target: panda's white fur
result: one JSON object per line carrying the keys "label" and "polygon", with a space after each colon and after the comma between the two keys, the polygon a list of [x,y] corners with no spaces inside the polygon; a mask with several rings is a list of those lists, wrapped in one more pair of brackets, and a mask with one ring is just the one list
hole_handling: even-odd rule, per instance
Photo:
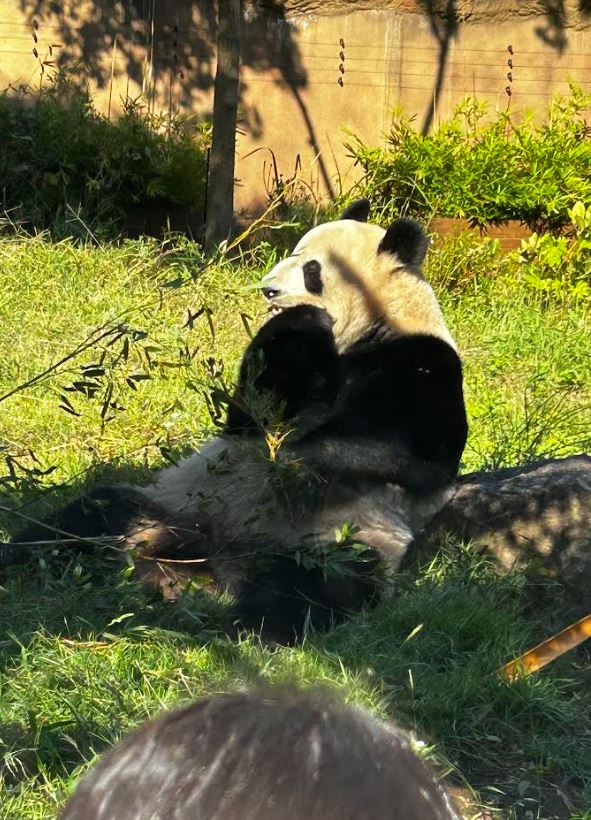
{"label": "panda's white fur", "polygon": [[[217,437],[177,466],[166,467],[153,485],[133,489],[165,509],[177,531],[185,529],[188,538],[193,534],[194,521],[205,520],[211,531],[214,544],[213,555],[220,560],[215,572],[221,581],[232,582],[243,572],[244,557],[242,544],[245,538],[266,542],[270,551],[283,552],[312,540],[320,545],[332,542],[336,531],[346,524],[354,524],[357,540],[378,550],[384,558],[387,574],[391,575],[398,567],[411,540],[453,496],[454,485],[415,498],[397,484],[358,481],[353,490],[336,479],[324,489],[324,503],[318,508],[283,497],[274,480],[275,466],[264,443],[237,441],[230,437]],[[148,524],[128,538],[130,545],[140,547],[151,538],[167,542],[167,526],[163,532]]]}

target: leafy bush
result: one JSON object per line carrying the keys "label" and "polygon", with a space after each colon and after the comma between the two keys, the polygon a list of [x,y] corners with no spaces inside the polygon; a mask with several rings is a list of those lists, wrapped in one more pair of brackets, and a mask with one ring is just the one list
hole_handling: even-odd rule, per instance
{"label": "leafy bush", "polygon": [[451,236],[439,241],[434,241],[427,256],[426,273],[428,280],[439,290],[444,291],[448,294],[460,295],[471,291],[487,278],[499,276],[510,269],[510,259],[501,250],[499,241],[495,239],[475,237],[472,232],[467,231],[455,236]]}
{"label": "leafy bush", "polygon": [[532,288],[545,294],[559,297],[570,296],[577,298],[588,298],[591,294],[591,206],[586,207],[579,201],[568,213],[574,228],[574,237],[556,236],[549,234],[539,235],[535,233],[527,240],[523,240],[515,258],[522,264],[522,275],[526,283]]}
{"label": "leafy bush", "polygon": [[5,90],[0,96],[0,206],[10,220],[30,229],[52,229],[54,234],[73,233],[87,228],[104,236],[114,231],[130,206],[158,201],[191,209],[202,209],[204,200],[208,126],[190,126],[185,119],[152,114],[137,100],[125,100],[123,115],[114,123],[95,110],[87,90],[58,75],[38,92],[26,87]]}
{"label": "leafy bush", "polygon": [[508,112],[499,112],[491,119],[485,104],[469,98],[458,107],[452,119],[430,134],[424,136],[415,130],[411,119],[401,116],[395,119],[385,147],[368,147],[355,137],[348,148],[366,172],[365,190],[385,217],[400,212],[424,218],[431,216],[467,218],[476,224],[498,223],[510,219],[520,220],[533,228],[559,228],[569,222],[568,210],[578,201],[591,201],[591,128],[587,125],[584,114],[591,104],[591,97],[572,85],[571,95],[553,99],[545,122],[540,124],[528,117],[519,121]]}

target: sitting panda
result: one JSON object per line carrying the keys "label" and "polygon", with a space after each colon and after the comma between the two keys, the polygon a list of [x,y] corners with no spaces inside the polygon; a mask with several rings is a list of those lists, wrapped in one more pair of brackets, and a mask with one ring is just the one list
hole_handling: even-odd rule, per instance
{"label": "sitting panda", "polygon": [[[460,359],[433,291],[420,272],[429,242],[418,223],[399,218],[386,230],[367,222],[369,203],[362,199],[348,208],[340,219],[309,230],[289,256],[277,264],[261,282],[270,316],[246,350],[223,432],[177,466],[163,468],[149,487],[121,486],[97,489],[64,509],[54,522],[61,532],[82,537],[120,534],[139,561],[137,570],[150,581],[159,559],[194,560],[201,576],[207,567],[216,586],[235,595],[237,621],[283,643],[299,637],[309,621],[322,628],[344,613],[360,608],[387,587],[415,534],[424,527],[451,497],[467,434]],[[33,540],[30,530],[20,540]]]}

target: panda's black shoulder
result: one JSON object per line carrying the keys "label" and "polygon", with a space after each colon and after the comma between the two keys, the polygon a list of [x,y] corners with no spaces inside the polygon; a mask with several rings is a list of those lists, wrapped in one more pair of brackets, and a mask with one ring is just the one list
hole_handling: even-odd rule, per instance
{"label": "panda's black shoulder", "polygon": [[345,357],[349,376],[365,373],[398,379],[424,379],[432,382],[442,380],[462,381],[462,365],[458,353],[448,342],[434,335],[421,333],[396,336],[384,325],[376,325],[349,350]]}
{"label": "panda's black shoulder", "polygon": [[410,334],[391,341],[391,345],[382,350],[382,355],[389,353],[395,354],[395,358],[409,367],[421,368],[430,364],[440,370],[461,372],[462,366],[460,358],[456,350],[446,341],[436,336],[428,334]]}

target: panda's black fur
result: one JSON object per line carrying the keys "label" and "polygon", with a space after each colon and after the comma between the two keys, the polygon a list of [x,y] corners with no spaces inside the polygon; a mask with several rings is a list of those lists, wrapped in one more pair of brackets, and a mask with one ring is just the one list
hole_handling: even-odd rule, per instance
{"label": "panda's black fur", "polygon": [[[257,395],[267,393],[276,400],[270,403],[280,407],[280,421],[288,422],[317,402],[331,404],[336,400],[340,387],[339,358],[332,332],[332,320],[326,311],[310,305],[300,305],[283,312],[264,324],[247,349],[242,361],[236,390],[229,406],[224,430],[226,434],[249,433],[260,436],[261,429],[269,425],[270,419],[262,419],[257,423],[247,408],[248,398],[245,394],[252,391]],[[260,361],[260,372],[255,371]]]}
{"label": "panda's black fur", "polygon": [[[176,472],[168,467],[151,487],[99,487],[61,511],[53,522],[62,532],[90,538],[103,534],[122,535],[141,558],[206,558],[217,586],[228,588],[236,600],[236,617],[242,623],[285,643],[300,635],[308,621],[321,628],[342,614],[363,607],[381,589],[380,566],[395,570],[413,536],[445,502],[456,476],[467,433],[460,360],[444,325],[435,332],[406,332],[387,316],[377,312],[358,337],[343,343],[346,327],[335,337],[335,319],[323,305],[326,283],[321,263],[316,258],[302,263],[303,284],[313,303],[280,303],[292,294],[267,285],[263,292],[272,305],[279,301],[280,312],[265,323],[246,350],[221,438],[215,439]],[[401,267],[419,273],[428,242],[418,224],[409,220],[397,220],[382,236],[374,252]],[[361,543],[347,551],[347,541],[332,552],[335,528],[347,522],[361,525],[348,541]],[[277,425],[289,434],[269,459],[268,427]],[[369,205],[363,200],[344,212],[343,219],[366,221]],[[32,541],[36,533],[30,530],[16,540]],[[355,283],[356,272],[345,267],[343,272]],[[329,566],[332,553],[338,557],[336,571]]]}

